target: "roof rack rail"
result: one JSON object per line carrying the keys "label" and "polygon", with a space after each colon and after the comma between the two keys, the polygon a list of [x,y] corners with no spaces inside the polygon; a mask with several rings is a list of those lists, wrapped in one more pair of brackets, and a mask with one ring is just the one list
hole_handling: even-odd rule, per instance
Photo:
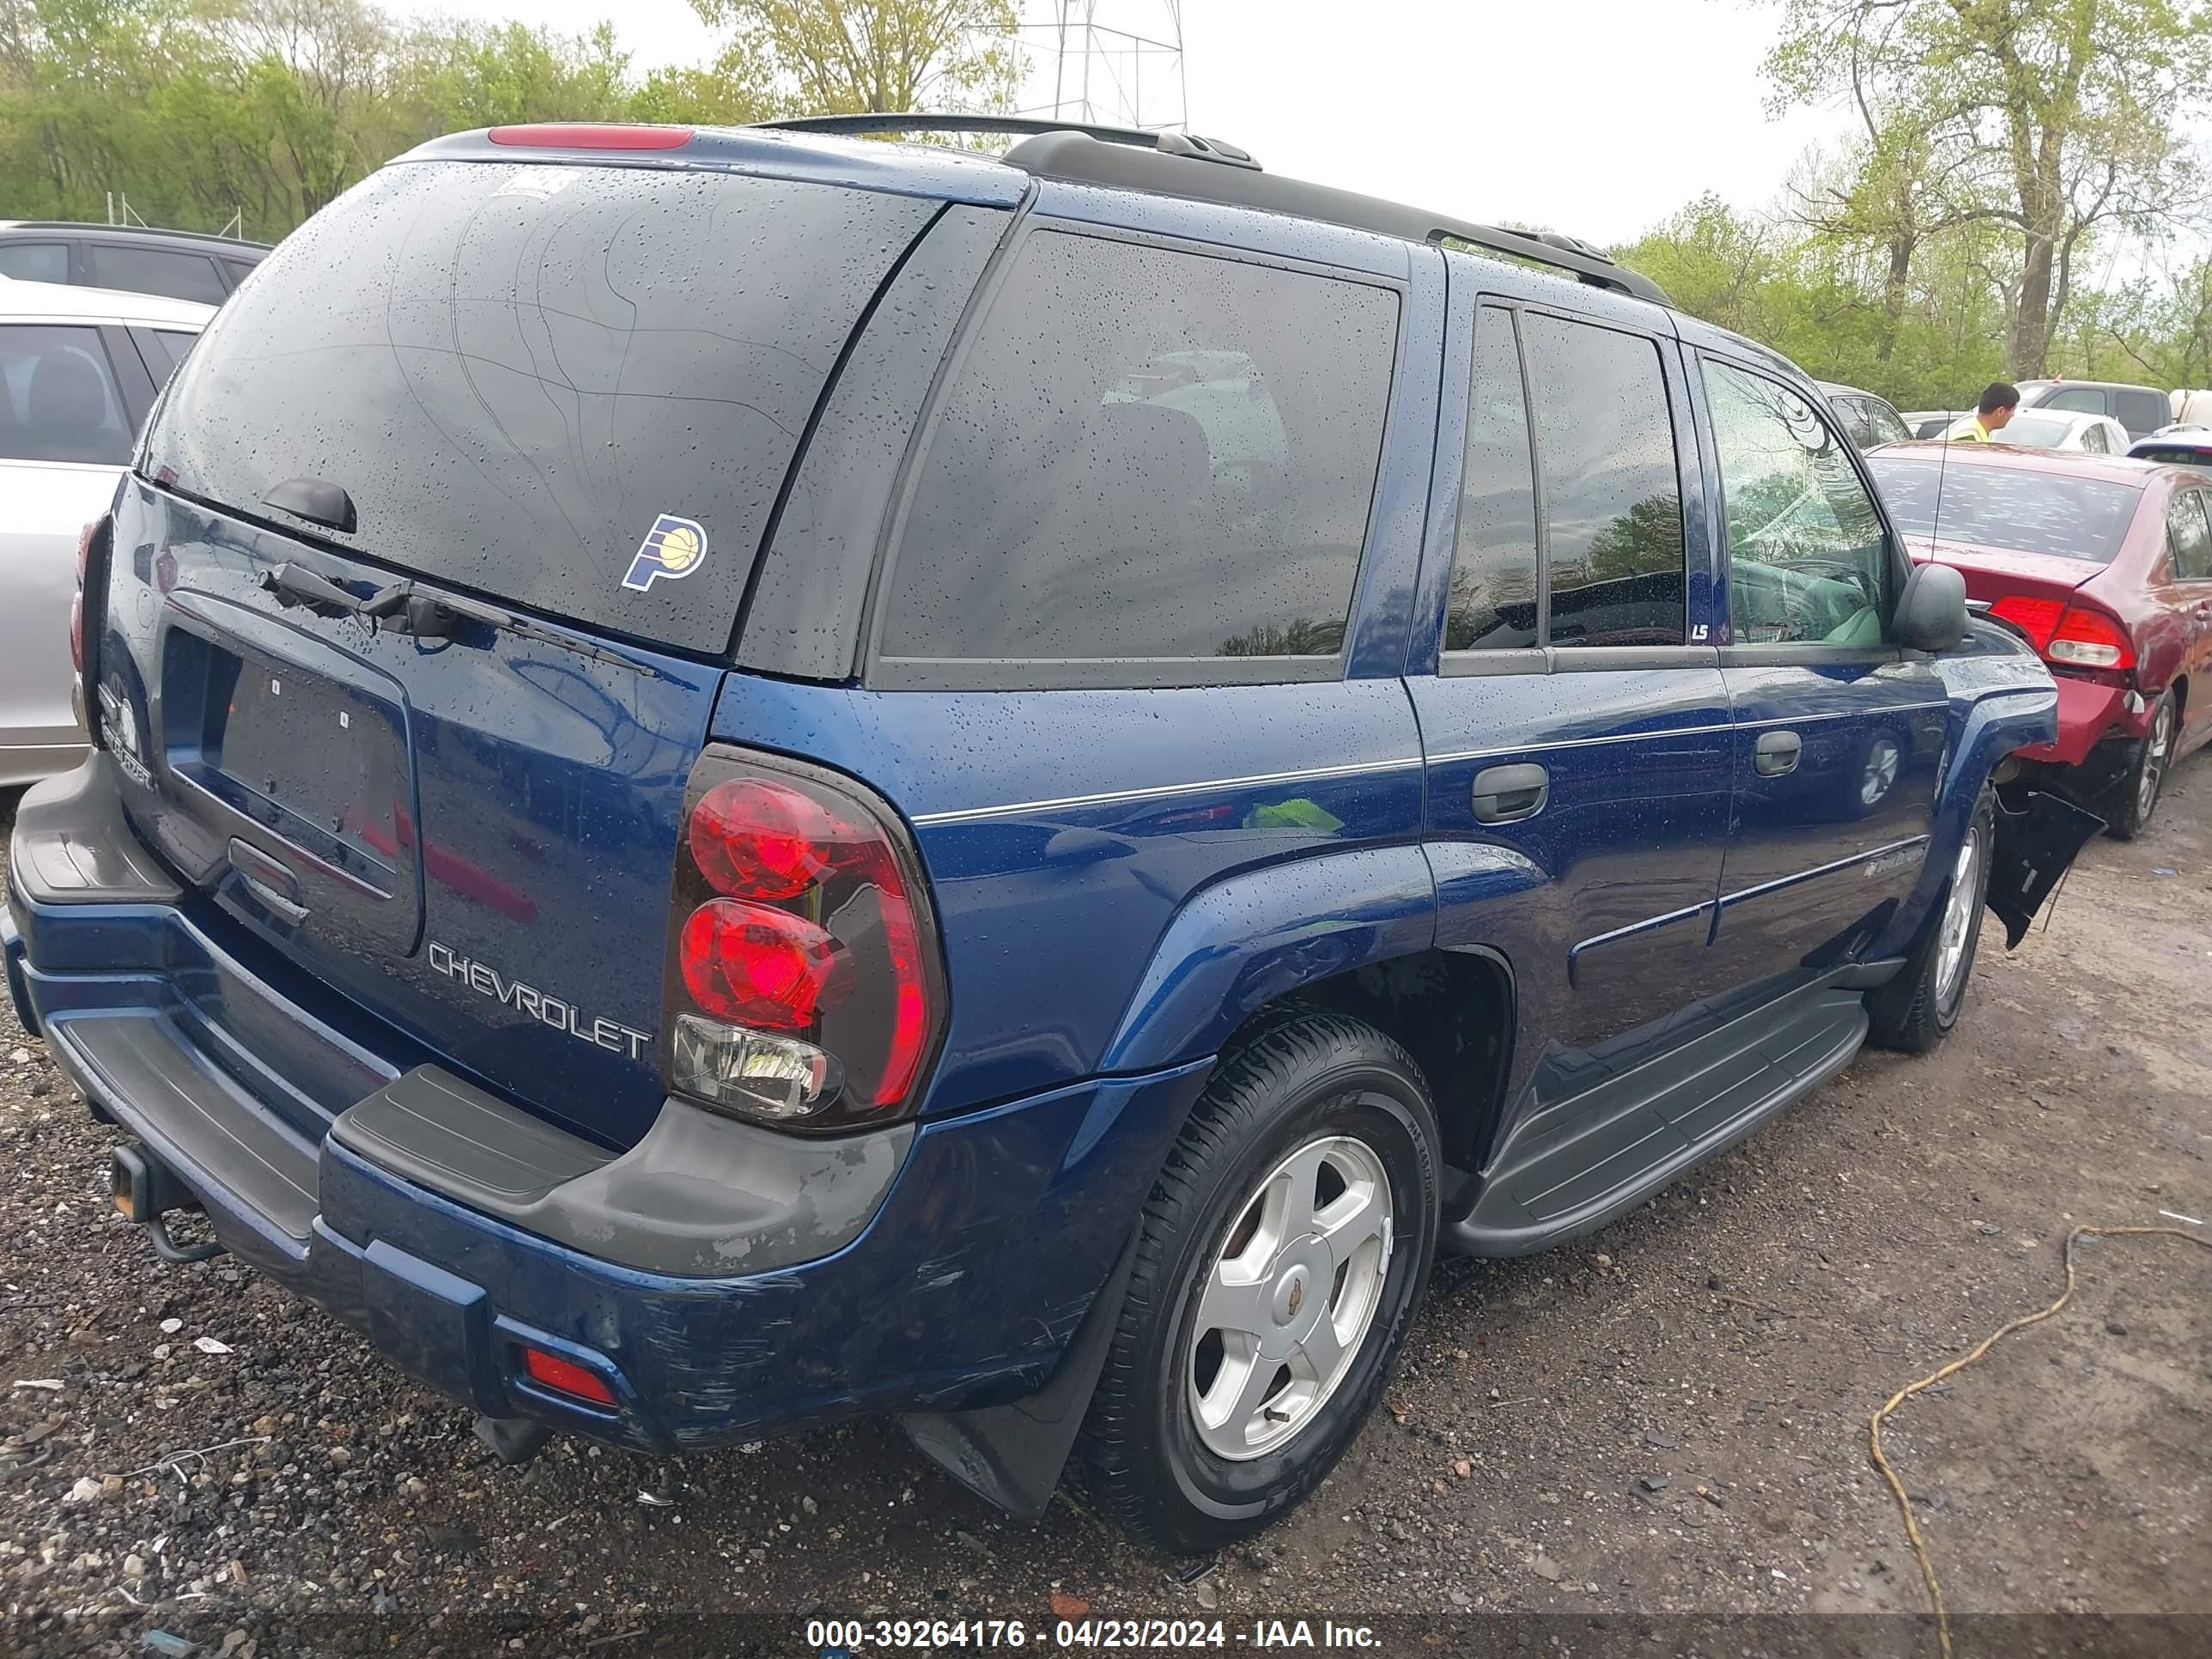
{"label": "roof rack rail", "polygon": [[1382,198],[1266,173],[1256,167],[1233,170],[1187,167],[1175,156],[1102,143],[1062,126],[1015,145],[1001,160],[1036,174],[1285,213],[1428,244],[1462,243],[1550,267],[1583,282],[1672,308],[1672,301],[1655,282],[1616,263],[1588,242],[1559,234],[1523,232],[1455,219]]}
{"label": "roof rack rail", "polygon": [[1123,145],[1258,171],[1259,164],[1249,153],[1235,144],[1186,133],[1039,118],[906,112],[794,118],[756,123],[762,127],[846,136],[926,132],[956,134],[1004,134],[1035,136],[1073,132],[1098,142]]}
{"label": "roof rack rail", "polygon": [[273,244],[216,232],[204,232],[139,224],[119,224],[93,221],[35,219],[0,221],[9,230],[30,229],[78,232],[88,230],[115,232],[123,234],[170,238],[246,247],[271,248]]}
{"label": "roof rack rail", "polygon": [[[1036,118],[907,112],[798,118],[756,124],[763,127],[841,135],[892,134],[901,132],[1000,133],[1027,135],[1000,159],[1024,171],[1070,180],[1280,212],[1436,246],[1456,242],[1548,267],[1588,283],[1672,308],[1667,293],[1648,277],[1620,265],[1593,244],[1560,233],[1517,231],[1449,217],[1386,199],[1266,173],[1250,154],[1236,146],[1193,135]],[[1195,168],[1182,164],[1191,159],[1224,163],[1221,167]]]}

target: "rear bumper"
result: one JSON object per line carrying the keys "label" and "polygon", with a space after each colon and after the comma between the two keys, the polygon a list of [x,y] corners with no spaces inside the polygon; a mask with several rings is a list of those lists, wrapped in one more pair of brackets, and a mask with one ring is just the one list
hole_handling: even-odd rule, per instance
{"label": "rear bumper", "polygon": [[[205,1206],[218,1237],[235,1253],[329,1311],[419,1379],[489,1416],[523,1416],[647,1450],[708,1445],[850,1414],[1000,1404],[1042,1386],[1108,1273],[1208,1066],[1089,1082],[902,1133],[903,1158],[889,1163],[865,1224],[828,1253],[752,1271],[710,1275],[647,1271],[477,1208],[376,1159],[373,1137],[326,1134],[333,1100],[370,1098],[420,1065],[419,1053],[384,1051],[333,1025],[236,958],[177,901],[65,901],[26,890],[11,872],[5,965],[18,1012],[98,1109],[147,1145]],[[566,1356],[605,1381],[617,1404],[605,1410],[549,1392],[520,1372],[525,1346]],[[726,1234],[729,1267],[743,1267],[752,1237]],[[15,867],[40,867],[36,847]]]}
{"label": "rear bumper", "polygon": [[2058,696],[2058,732],[2054,742],[2022,747],[2017,753],[2022,760],[2064,766],[2079,766],[2087,760],[2099,744],[2107,738],[2137,739],[2148,730],[2151,706],[2124,688],[2067,676],[2053,676]]}

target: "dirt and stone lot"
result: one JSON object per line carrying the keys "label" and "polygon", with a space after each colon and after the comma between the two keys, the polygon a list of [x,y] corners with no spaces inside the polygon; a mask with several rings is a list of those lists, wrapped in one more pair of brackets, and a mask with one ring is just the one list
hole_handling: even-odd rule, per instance
{"label": "dirt and stone lot", "polygon": [[[2212,756],[2184,765],[2148,839],[2094,843],[2063,893],[2054,923],[2008,957],[1990,929],[1962,1032],[1930,1060],[1869,1055],[1778,1124],[1593,1241],[1525,1262],[1443,1264],[1386,1405],[1315,1501],[1246,1547],[1207,1561],[1163,1562],[1064,1502],[1032,1526],[999,1517],[875,1422],[672,1462],[561,1441],[526,1470],[494,1465],[461,1411],[401,1378],[355,1336],[229,1261],[164,1267],[105,1201],[110,1140],[12,1019],[0,1036],[0,1650],[27,1653],[172,1651],[148,1632],[182,1633],[210,1654],[801,1652],[809,1613],[1051,1620],[1055,1611],[1222,1618],[1233,1636],[1262,1617],[1404,1615],[1402,1651],[1595,1651],[1587,1632],[1627,1632],[1639,1651],[1765,1651],[1815,1621],[1693,1626],[1669,1616],[1922,1610],[1924,1595],[1890,1498],[1865,1460],[1866,1417],[1885,1397],[2054,1293],[2070,1226],[2212,1216]],[[1956,1613],[2203,1613],[2212,1602],[2212,1255],[2166,1238],[2087,1242],[2075,1305],[1900,1413],[1888,1440]],[[2120,1626],[1995,1627],[1965,1623],[1960,1651],[2109,1650]],[[1833,1620],[1898,1653],[1936,1650],[1922,1624]],[[2162,1626],[2143,1651],[2212,1651],[2212,1625]],[[1485,1623],[1499,1611],[1574,1617]]]}

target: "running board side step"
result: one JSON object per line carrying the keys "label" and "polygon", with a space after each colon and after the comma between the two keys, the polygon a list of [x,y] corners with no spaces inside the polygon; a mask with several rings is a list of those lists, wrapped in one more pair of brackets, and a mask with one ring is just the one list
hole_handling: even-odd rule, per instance
{"label": "running board side step", "polygon": [[1858,989],[1832,986],[1788,996],[1745,1013],[1679,1049],[1529,1115],[1485,1176],[1468,1216],[1443,1229],[1442,1248],[1453,1253],[1483,1257],[1521,1256],[1594,1231],[1641,1204],[1678,1176],[1728,1150],[1850,1063],[1865,1040],[1869,1021]]}

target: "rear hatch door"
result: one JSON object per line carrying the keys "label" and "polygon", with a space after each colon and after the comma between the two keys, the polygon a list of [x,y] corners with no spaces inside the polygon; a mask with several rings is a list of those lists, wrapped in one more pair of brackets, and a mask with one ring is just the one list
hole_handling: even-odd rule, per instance
{"label": "rear hatch door", "polygon": [[295,1000],[339,994],[459,1067],[606,1145],[628,1145],[648,1125],[661,1097],[654,1057],[672,869],[684,782],[701,747],[755,554],[811,415],[869,301],[941,204],[836,185],[701,170],[433,159],[386,167],[290,237],[217,318],[168,389],[119,508],[96,696],[135,823]]}

